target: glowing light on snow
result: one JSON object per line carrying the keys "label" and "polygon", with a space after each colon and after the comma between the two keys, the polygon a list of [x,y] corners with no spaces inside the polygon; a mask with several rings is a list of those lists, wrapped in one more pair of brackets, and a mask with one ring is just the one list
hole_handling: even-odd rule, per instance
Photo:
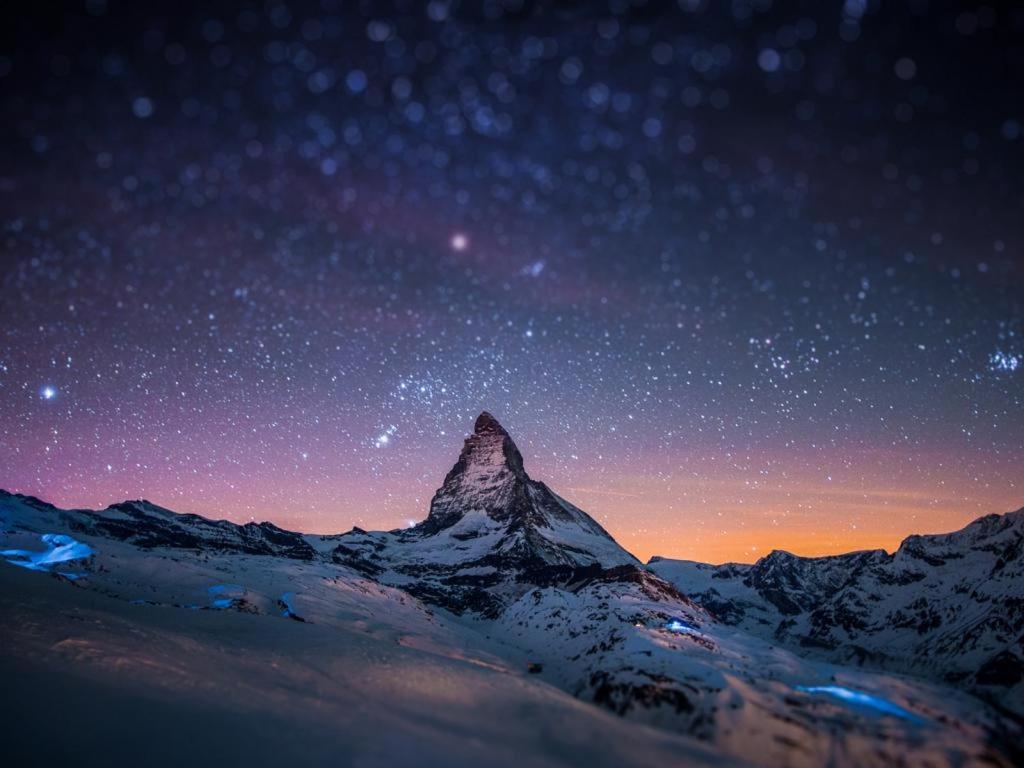
{"label": "glowing light on snow", "polygon": [[282,594],[279,601],[283,607],[282,614],[285,618],[290,618],[296,615],[294,610],[293,603],[294,594],[290,592],[287,592]]}
{"label": "glowing light on snow", "polygon": [[[41,541],[49,547],[45,551],[11,550],[0,551],[0,556],[4,557],[10,564],[36,571],[51,571],[53,567],[59,564],[87,558],[94,554],[93,548],[67,535],[48,533],[41,536]],[[80,579],[81,574],[63,574],[72,580]]]}
{"label": "glowing light on snow", "polygon": [[226,584],[218,584],[208,588],[208,593],[211,595],[215,595],[230,591],[244,591],[244,588],[238,585]]}
{"label": "glowing light on snow", "polygon": [[681,619],[673,618],[666,623],[665,628],[673,632],[688,634],[698,634],[696,627]]}
{"label": "glowing light on snow", "polygon": [[207,591],[211,598],[211,606],[216,609],[223,609],[232,607],[238,599],[244,596],[246,589],[242,586],[234,584],[220,584],[209,587]]}
{"label": "glowing light on snow", "polygon": [[460,252],[464,251],[468,248],[469,242],[468,236],[465,233],[457,232],[451,236],[450,243],[453,250]]}
{"label": "glowing light on snow", "polygon": [[923,722],[921,717],[881,697],[864,692],[837,685],[813,686],[802,686],[797,686],[797,690],[813,694],[818,694],[830,696],[851,705],[871,709],[886,714],[917,722]]}

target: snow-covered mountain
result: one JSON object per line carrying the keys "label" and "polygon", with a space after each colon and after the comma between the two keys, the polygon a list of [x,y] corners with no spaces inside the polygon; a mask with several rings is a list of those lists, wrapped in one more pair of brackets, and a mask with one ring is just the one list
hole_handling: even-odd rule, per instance
{"label": "snow-covered mountain", "polygon": [[[586,514],[526,474],[520,453],[505,428],[484,412],[420,524],[410,529],[320,536],[288,532],[266,523],[241,525],[175,513],[146,502],[125,502],[100,511],[59,509],[31,497],[0,493],[0,608],[8,625],[18,627],[12,642],[0,645],[0,668],[32,668],[33,676],[11,676],[10,699],[50,705],[35,692],[37,684],[77,691],[82,675],[102,686],[108,706],[134,712],[138,697],[167,696],[194,730],[212,708],[214,724],[249,716],[315,742],[316,748],[298,755],[289,739],[289,760],[316,764],[329,744],[353,764],[620,765],[658,763],[788,765],[1010,765],[1019,760],[1020,720],[949,684],[866,668],[838,636],[896,604],[874,600],[879,588],[902,589],[904,616],[914,598],[947,595],[938,610],[952,611],[963,575],[954,563],[968,563],[970,574],[987,572],[989,584],[969,584],[971,606],[1022,595],[1011,518],[982,519],[963,558],[959,542],[930,537],[894,557],[865,552],[821,562],[779,555],[772,562],[719,568],[660,560],[645,569]],[[809,655],[796,633],[817,629],[834,641],[831,657]],[[369,743],[352,710],[390,730],[386,745]],[[337,718],[344,738],[317,729],[318,717]],[[855,570],[862,590],[835,602]],[[272,746],[253,750],[250,761],[280,757]],[[791,647],[779,647],[779,623],[795,619],[782,633]],[[78,722],[93,722],[81,702]],[[1016,694],[1004,684],[1004,706]]]}
{"label": "snow-covered mountain", "polygon": [[653,557],[648,567],[714,614],[722,622],[809,654],[843,664],[893,670],[941,680],[977,693],[1024,717],[1024,509],[1006,514],[984,516],[953,534],[909,536],[892,556],[882,550],[808,559],[777,550],[752,565],[711,565]]}
{"label": "snow-covered mountain", "polygon": [[619,546],[595,520],[526,474],[521,454],[506,430],[486,411],[477,418],[473,434],[466,439],[461,455],[432,499],[428,518],[410,529],[371,533],[357,529],[331,540],[336,545],[331,553],[334,560],[458,613],[468,610],[495,617],[505,605],[516,600],[529,586],[562,583],[610,568],[638,569],[641,563]]}

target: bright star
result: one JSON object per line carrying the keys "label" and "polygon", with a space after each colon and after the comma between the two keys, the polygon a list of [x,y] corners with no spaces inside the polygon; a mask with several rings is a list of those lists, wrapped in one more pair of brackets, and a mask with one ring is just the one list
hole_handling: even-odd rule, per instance
{"label": "bright star", "polygon": [[378,448],[382,448],[388,445],[391,437],[396,433],[397,427],[391,424],[387,429],[375,438],[374,445]]}
{"label": "bright star", "polygon": [[1011,373],[1017,371],[1024,363],[1024,356],[997,351],[989,356],[989,364],[990,370],[1000,373]]}
{"label": "bright star", "polygon": [[51,400],[55,398],[57,394],[57,390],[53,387],[48,385],[42,388],[40,392],[41,398],[45,400]]}
{"label": "bright star", "polygon": [[539,277],[544,270],[546,265],[545,260],[539,260],[530,264],[523,268],[522,273],[532,277]]}
{"label": "bright star", "polygon": [[451,237],[450,244],[453,249],[460,252],[466,250],[469,244],[469,240],[467,235],[460,232],[456,232]]}

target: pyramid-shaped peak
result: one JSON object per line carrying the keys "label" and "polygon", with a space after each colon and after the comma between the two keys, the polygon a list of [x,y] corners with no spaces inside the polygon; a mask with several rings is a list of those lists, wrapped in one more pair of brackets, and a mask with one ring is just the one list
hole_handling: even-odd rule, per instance
{"label": "pyramid-shaped peak", "polygon": [[475,421],[473,434],[467,437],[459,462],[453,470],[457,472],[460,468],[464,471],[473,467],[484,467],[503,468],[517,475],[523,474],[522,457],[509,433],[489,411],[482,411]]}
{"label": "pyramid-shaped peak", "polygon": [[600,525],[584,512],[555,494],[543,483],[532,480],[525,471],[522,457],[511,436],[489,412],[483,411],[476,420],[473,433],[466,438],[460,456],[433,497],[427,519],[406,534],[411,539],[424,540],[440,536],[449,562],[455,558],[489,567],[502,563],[512,570],[550,565],[576,566],[598,564],[608,567],[615,565],[636,565],[637,561],[620,547]]}
{"label": "pyramid-shaped peak", "polygon": [[493,434],[508,435],[507,432],[492,414],[487,411],[482,411],[475,421],[474,434]]}

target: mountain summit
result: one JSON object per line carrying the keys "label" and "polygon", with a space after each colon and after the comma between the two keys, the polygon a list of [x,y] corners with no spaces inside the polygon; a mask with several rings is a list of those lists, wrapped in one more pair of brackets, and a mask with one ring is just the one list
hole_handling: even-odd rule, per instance
{"label": "mountain summit", "polygon": [[427,519],[411,528],[383,533],[368,533],[357,530],[340,537],[334,558],[390,583],[405,584],[415,576],[418,589],[427,591],[429,599],[455,609],[492,610],[495,596],[513,599],[527,587],[558,582],[584,569],[596,573],[623,566],[638,568],[640,562],[623,549],[593,518],[526,474],[521,453],[505,428],[486,410],[476,420],[473,433],[466,438],[460,456],[433,497]]}
{"label": "mountain summit", "polygon": [[476,420],[473,434],[466,439],[459,458],[434,496],[427,519],[412,531],[422,537],[449,537],[459,542],[482,539],[489,553],[502,553],[505,566],[511,561],[520,568],[549,565],[610,567],[639,564],[594,519],[550,490],[544,483],[532,480],[525,471],[522,456],[509,434],[491,414],[485,411]]}
{"label": "mountain summit", "polygon": [[517,495],[530,481],[524,470],[522,456],[508,433],[490,413],[484,411],[477,417],[473,434],[466,439],[459,459],[447,475],[441,488],[435,493],[427,520],[420,525],[425,533],[434,534],[457,523],[470,507],[488,510],[495,518],[506,518],[513,514]]}
{"label": "mountain summit", "polygon": [[507,432],[500,424],[493,415],[484,410],[477,418],[475,423],[474,430],[474,434],[489,433],[496,433],[508,436]]}

